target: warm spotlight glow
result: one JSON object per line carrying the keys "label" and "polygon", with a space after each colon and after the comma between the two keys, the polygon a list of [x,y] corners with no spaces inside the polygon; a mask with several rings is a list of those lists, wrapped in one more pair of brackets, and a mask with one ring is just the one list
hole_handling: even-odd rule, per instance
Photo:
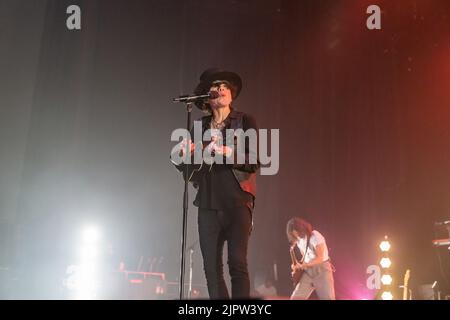
{"label": "warm spotlight glow", "polygon": [[381,281],[383,285],[391,285],[393,280],[391,276],[386,274],[381,277]]}
{"label": "warm spotlight glow", "polygon": [[391,261],[390,259],[385,257],[386,258],[382,258],[380,261],[380,264],[382,268],[389,268],[391,265]]}
{"label": "warm spotlight glow", "polygon": [[388,240],[387,241],[387,236],[385,236],[385,240],[381,242],[379,246],[382,252],[388,252],[390,250],[391,246]]}
{"label": "warm spotlight glow", "polygon": [[387,291],[383,292],[381,296],[382,300],[393,300],[393,296],[391,292]]}

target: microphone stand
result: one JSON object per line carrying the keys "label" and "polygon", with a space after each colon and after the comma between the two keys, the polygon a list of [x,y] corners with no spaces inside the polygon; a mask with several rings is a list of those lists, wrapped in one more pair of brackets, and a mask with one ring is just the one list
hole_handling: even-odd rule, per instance
{"label": "microphone stand", "polygon": [[188,298],[191,299],[192,297],[193,276],[193,258],[194,248],[196,245],[198,241],[197,241],[188,248],[189,252],[189,285]]}
{"label": "microphone stand", "polygon": [[[180,290],[179,295],[181,301],[184,297],[184,278],[185,262],[186,240],[187,228],[188,202],[188,185],[189,169],[189,165],[185,164],[183,173],[184,177],[184,184],[183,207],[183,217],[182,228],[181,251],[181,255],[180,278]],[[191,126],[191,119],[192,107],[193,101],[189,99],[186,103],[187,119],[187,131],[190,132]],[[187,148],[191,148],[188,145]],[[188,151],[187,154],[191,154]]]}
{"label": "microphone stand", "polygon": [[[185,164],[183,172],[184,180],[183,210],[182,236],[181,243],[181,255],[180,278],[180,290],[179,295],[181,301],[184,297],[184,282],[185,260],[186,242],[187,226],[188,204],[188,188],[189,166],[188,164]],[[213,91],[206,94],[196,95],[186,95],[178,97],[173,99],[173,102],[182,102],[186,104],[187,118],[187,131],[190,132],[191,126],[191,120],[192,106],[194,102],[200,99],[214,99],[219,96],[217,91]],[[191,155],[190,146],[187,146],[189,149],[188,155]]]}
{"label": "microphone stand", "polygon": [[193,258],[192,260],[194,250],[193,250],[192,246],[189,250],[189,257],[190,261],[189,266],[189,287],[188,298],[191,299],[192,297],[192,292],[193,274]]}

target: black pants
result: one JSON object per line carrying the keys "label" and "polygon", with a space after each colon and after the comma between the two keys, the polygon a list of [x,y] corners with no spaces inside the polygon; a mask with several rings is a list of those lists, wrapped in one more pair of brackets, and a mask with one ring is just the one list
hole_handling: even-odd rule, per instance
{"label": "black pants", "polygon": [[223,211],[198,208],[198,223],[200,246],[204,263],[204,268],[210,299],[229,299],[229,294],[224,280],[222,259],[224,243],[227,241],[228,251],[228,263],[231,280],[233,299],[242,299],[249,298],[250,294],[250,285],[247,262],[247,250],[249,238],[252,226],[252,213],[249,208],[245,206]]}

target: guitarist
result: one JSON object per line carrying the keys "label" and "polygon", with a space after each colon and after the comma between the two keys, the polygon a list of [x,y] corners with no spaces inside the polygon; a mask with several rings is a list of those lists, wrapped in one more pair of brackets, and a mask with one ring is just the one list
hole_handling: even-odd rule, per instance
{"label": "guitarist", "polygon": [[[193,175],[190,180],[198,191],[194,203],[198,208],[198,228],[200,245],[209,295],[210,299],[228,299],[230,296],[224,279],[222,258],[224,243],[227,242],[229,271],[231,279],[231,295],[233,299],[250,297],[250,285],[247,261],[247,251],[249,238],[253,223],[252,217],[256,192],[256,173],[259,167],[259,161],[250,161],[253,155],[257,155],[257,151],[249,143],[245,145],[245,163],[238,164],[235,160],[232,165],[225,161],[221,164],[205,165]],[[210,129],[221,133],[225,138],[227,129],[257,130],[256,123],[252,116],[234,109],[234,102],[242,89],[242,82],[240,77],[237,73],[216,69],[207,69],[200,77],[200,81],[194,92],[199,95],[214,91],[218,92],[218,97],[204,101],[197,101],[195,105],[206,114],[201,120],[202,126],[202,135]],[[190,146],[191,154],[198,148],[210,148],[215,154],[225,158],[232,157],[236,159],[237,154],[234,147],[226,144],[230,140],[224,139],[219,142],[212,137],[210,141],[198,146],[186,141],[184,151]],[[176,169],[183,170],[183,165],[179,165]]]}
{"label": "guitarist", "polygon": [[300,299],[307,300],[315,289],[319,300],[335,300],[334,281],[333,276],[334,268],[331,263],[328,254],[328,250],[325,239],[319,231],[313,229],[310,223],[303,219],[295,217],[288,221],[286,230],[288,239],[291,244],[295,244],[303,257],[300,261],[291,265],[292,273],[293,277],[300,272],[302,273],[297,283],[291,296],[291,299]]}

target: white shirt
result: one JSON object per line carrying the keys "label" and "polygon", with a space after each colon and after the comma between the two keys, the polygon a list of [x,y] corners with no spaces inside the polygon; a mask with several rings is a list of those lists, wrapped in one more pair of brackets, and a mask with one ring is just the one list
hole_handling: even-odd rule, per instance
{"label": "white shirt", "polygon": [[[324,244],[323,261],[325,261],[329,259],[328,252],[328,250],[325,239],[322,235],[321,233],[316,230],[313,230],[310,239],[309,243],[309,247],[306,253],[305,260],[304,258],[304,263],[308,263],[316,258],[316,252],[315,248],[320,244]],[[302,255],[304,256],[307,242],[306,236],[305,238],[301,238],[297,241],[297,245]]]}

